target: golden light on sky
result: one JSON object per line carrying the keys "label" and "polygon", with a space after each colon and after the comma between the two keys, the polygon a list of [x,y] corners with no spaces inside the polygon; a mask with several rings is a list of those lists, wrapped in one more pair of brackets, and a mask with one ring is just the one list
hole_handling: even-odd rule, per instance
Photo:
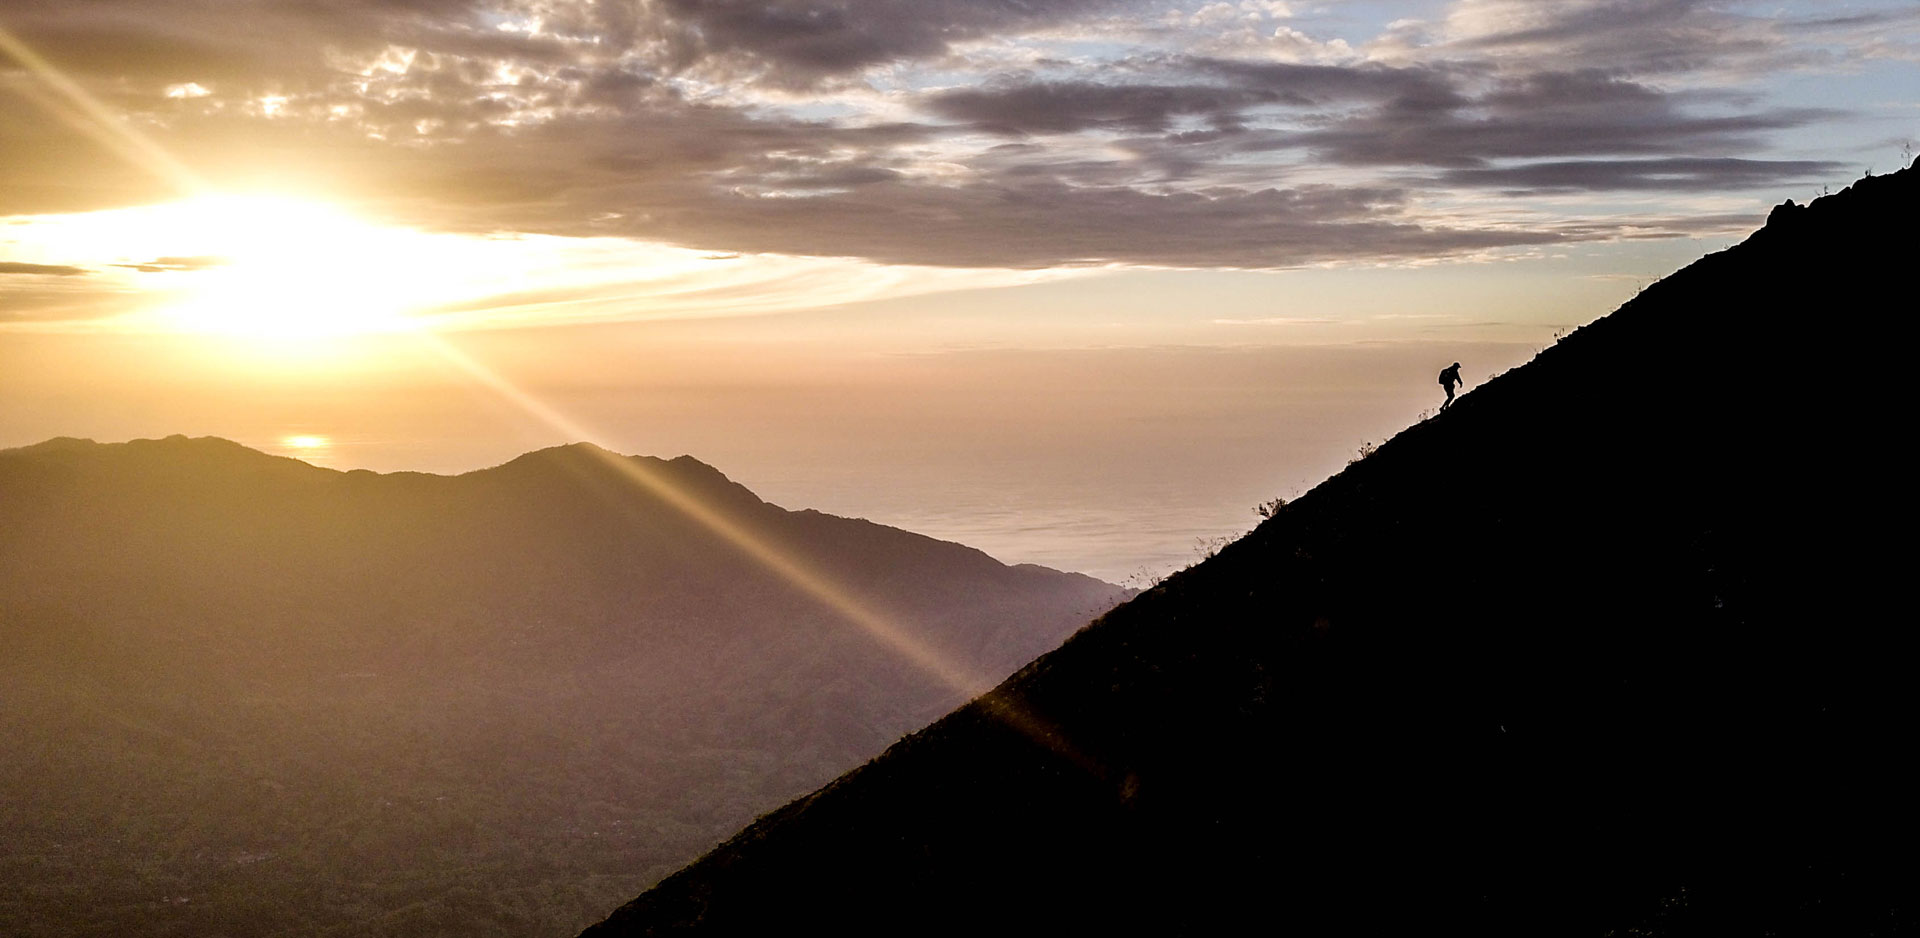
{"label": "golden light on sky", "polygon": [[282,445],[292,450],[319,450],[328,447],[331,441],[328,437],[319,435],[304,435],[293,435],[283,438]]}
{"label": "golden light on sky", "polygon": [[14,322],[13,329],[191,334],[296,342],[415,330],[459,330],[637,320],[759,315],[952,290],[1027,284],[1084,275],[1088,270],[987,270],[883,265],[852,258],[719,254],[624,238],[433,232],[370,221],[326,201],[308,197],[253,193],[205,195],[161,204],[69,214],[0,217],[15,261],[85,274],[50,278],[49,295],[67,304]]}
{"label": "golden light on sky", "polygon": [[164,204],[63,215],[15,217],[8,222],[23,256],[60,256],[90,260],[88,282],[70,287],[73,294],[92,294],[105,315],[86,320],[96,329],[294,338],[400,331],[412,326],[409,313],[459,295],[467,262],[454,246],[460,238],[370,224],[324,202],[274,195],[206,195]]}

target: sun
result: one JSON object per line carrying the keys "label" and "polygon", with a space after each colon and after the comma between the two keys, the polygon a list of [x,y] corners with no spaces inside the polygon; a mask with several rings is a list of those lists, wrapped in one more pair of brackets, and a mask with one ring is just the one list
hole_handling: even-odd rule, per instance
{"label": "sun", "polygon": [[170,331],[236,336],[295,339],[406,331],[419,325],[414,313],[435,303],[444,276],[434,238],[419,232],[371,224],[323,202],[274,195],[216,195],[152,207],[130,224],[148,227],[153,244],[168,246],[163,254],[121,265],[151,276],[159,296],[151,315]]}

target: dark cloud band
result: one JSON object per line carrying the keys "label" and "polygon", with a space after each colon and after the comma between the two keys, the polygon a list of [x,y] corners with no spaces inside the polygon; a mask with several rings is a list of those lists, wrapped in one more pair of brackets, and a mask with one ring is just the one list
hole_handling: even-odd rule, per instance
{"label": "dark cloud band", "polygon": [[90,273],[86,268],[67,265],[53,265],[19,262],[0,261],[0,275],[76,276]]}

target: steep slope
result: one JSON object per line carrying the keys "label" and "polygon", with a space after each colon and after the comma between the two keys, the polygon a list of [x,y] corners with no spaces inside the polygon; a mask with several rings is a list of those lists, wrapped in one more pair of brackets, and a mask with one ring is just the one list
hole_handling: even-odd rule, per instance
{"label": "steep slope", "polygon": [[1801,207],[1785,205],[1746,243],[1700,260],[1348,467],[1217,556],[1118,608],[996,689],[825,788],[772,814],[586,932],[591,938],[665,933],[1038,933],[1213,934],[1248,930],[1307,935],[1892,935],[1920,930],[1915,857],[1913,653],[1886,541],[1910,530],[1910,503],[1877,443],[1891,434],[1898,349],[1875,323],[1902,316],[1920,173],[1912,168]]}
{"label": "steep slope", "polygon": [[[861,521],[774,507],[695,459],[624,458],[585,446],[554,448],[463,477],[328,471],[219,440],[174,438],[107,445],[65,439],[0,453],[0,739],[0,931],[10,935],[569,934],[769,807],[811,789],[968,696],[917,668],[738,542],[799,558],[852,601],[964,672],[1003,677],[1124,595],[1086,576],[1002,564],[972,549]],[[731,541],[671,502],[677,498],[738,533]]]}

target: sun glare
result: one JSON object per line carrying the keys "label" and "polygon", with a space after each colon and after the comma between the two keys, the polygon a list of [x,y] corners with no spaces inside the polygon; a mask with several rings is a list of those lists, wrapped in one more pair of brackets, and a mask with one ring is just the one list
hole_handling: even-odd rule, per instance
{"label": "sun glare", "polygon": [[404,332],[420,328],[438,307],[514,281],[519,272],[485,249],[490,239],[375,224],[322,201],[286,196],[223,194],[154,205],[63,215],[4,217],[17,250],[32,262],[84,265],[127,312],[100,324],[122,330],[288,340],[288,348],[305,339]]}
{"label": "sun glare", "polygon": [[402,331],[413,325],[407,313],[432,302],[430,269],[435,266],[431,239],[414,232],[371,225],[323,203],[271,196],[215,196],[155,207],[133,224],[152,225],[154,238],[190,251],[156,256],[152,261],[129,264],[134,270],[178,279],[164,286],[169,297],[153,311],[160,320],[178,331],[273,338],[302,338]]}
{"label": "sun glare", "polygon": [[1097,268],[1063,268],[1051,271],[907,267],[842,258],[725,254],[620,236],[435,231],[376,224],[326,201],[280,195],[223,194],[154,205],[51,215],[0,215],[12,261],[86,273],[85,282],[58,285],[86,298],[70,304],[76,315],[10,324],[0,315],[0,329],[150,333],[230,338],[242,356],[269,349],[276,358],[334,358],[354,344],[340,338],[584,323],[763,315],[927,293],[1022,284],[1089,274]]}

